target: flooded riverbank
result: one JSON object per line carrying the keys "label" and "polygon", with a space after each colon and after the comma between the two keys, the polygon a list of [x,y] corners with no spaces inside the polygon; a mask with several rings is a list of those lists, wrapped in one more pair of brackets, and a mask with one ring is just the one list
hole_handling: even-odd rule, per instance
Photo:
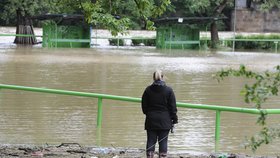
{"label": "flooded riverbank", "polygon": [[[109,43],[108,38],[113,37],[111,34],[108,30],[98,29],[92,29],[91,38],[92,36],[91,47],[96,48],[103,48],[109,46]],[[120,34],[116,37],[125,38],[126,38],[124,41],[125,45],[130,46],[132,41],[128,38],[134,37],[151,38],[156,38],[156,31],[135,30],[128,30],[125,35]],[[225,39],[232,38],[235,36],[241,35],[245,36],[258,35],[268,35],[275,34],[273,35],[279,34],[280,36],[280,33],[265,33],[245,32],[238,32],[234,33],[234,32],[223,31],[219,31],[218,33],[221,40]],[[15,34],[16,32],[16,28],[14,27],[1,27],[0,25],[0,34]],[[12,45],[14,38],[13,36],[4,36],[0,37],[0,46],[4,44],[8,44]],[[210,36],[211,36],[209,31],[203,31],[203,29],[200,33],[200,38],[209,38],[210,40]],[[44,35],[43,34],[42,28],[34,28],[35,35],[40,36]],[[42,38],[41,37],[37,37],[38,42],[42,42]],[[41,47],[41,44],[37,45],[34,46],[38,47]]]}
{"label": "flooded riverbank", "polygon": [[[154,69],[162,69],[167,77],[166,83],[173,88],[179,102],[240,107],[252,107],[245,104],[239,92],[247,80],[231,78],[219,83],[211,77],[220,69],[238,68],[240,64],[246,65],[249,69],[257,71],[273,70],[280,60],[280,55],[276,53],[251,51],[251,52],[212,51],[200,50],[161,50],[143,47],[124,49],[110,48],[92,49],[50,49],[38,47],[18,46],[5,43],[0,45],[0,83],[17,85],[99,93],[135,97],[141,97],[145,87],[151,83]],[[65,96],[17,91],[1,90],[0,99],[0,142],[7,144],[31,144],[37,146],[46,143],[52,145],[64,142],[76,142],[84,146],[118,147],[143,149],[145,145],[146,135],[144,128],[144,116],[141,111],[140,104],[107,100],[103,100],[103,119],[101,131],[96,130],[97,99]],[[172,155],[186,152],[193,153],[213,153],[215,148],[215,112],[213,111],[178,108],[179,123],[176,127],[175,134],[170,135],[169,142],[169,150]],[[223,153],[238,153],[254,155],[249,149],[245,150],[244,145],[245,137],[250,136],[260,128],[255,124],[257,116],[237,113],[221,112],[221,137],[219,151]],[[256,155],[268,155],[272,156],[279,155],[279,150],[280,141],[276,140],[270,144],[263,146],[257,151]],[[269,100],[265,106],[267,108],[279,108],[280,99],[276,97]],[[279,126],[279,115],[270,115],[268,121],[271,126]]]}

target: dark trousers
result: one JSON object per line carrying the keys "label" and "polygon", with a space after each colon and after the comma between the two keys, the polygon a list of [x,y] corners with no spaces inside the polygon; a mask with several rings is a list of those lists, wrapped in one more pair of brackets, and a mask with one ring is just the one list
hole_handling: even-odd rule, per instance
{"label": "dark trousers", "polygon": [[159,143],[159,152],[162,153],[167,153],[168,143],[167,145],[168,139],[169,130],[147,130],[147,138],[146,151],[148,152],[153,151],[154,153],[155,149],[155,146],[158,141]]}

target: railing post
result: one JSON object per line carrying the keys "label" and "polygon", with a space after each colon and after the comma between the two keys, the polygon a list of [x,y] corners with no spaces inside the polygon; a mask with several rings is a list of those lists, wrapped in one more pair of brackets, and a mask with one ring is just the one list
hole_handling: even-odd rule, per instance
{"label": "railing post", "polygon": [[221,111],[217,110],[216,113],[216,118],[215,133],[215,152],[217,152],[219,148],[220,134],[220,117]]}
{"label": "railing post", "polygon": [[278,41],[273,42],[275,43],[275,51],[277,54],[278,48]]}
{"label": "railing post", "polygon": [[102,121],[102,99],[100,96],[98,99],[98,105],[97,120],[97,127],[101,127]]}
{"label": "railing post", "polygon": [[103,129],[100,128],[96,128],[96,144],[97,146],[101,146],[101,130]]}

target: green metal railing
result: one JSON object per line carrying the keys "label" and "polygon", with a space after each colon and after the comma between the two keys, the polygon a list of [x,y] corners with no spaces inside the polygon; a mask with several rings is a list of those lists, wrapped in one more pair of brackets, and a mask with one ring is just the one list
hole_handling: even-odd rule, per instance
{"label": "green metal railing", "polygon": [[25,37],[44,37],[42,35],[38,35],[26,34],[0,34],[0,36],[12,36]]}
{"label": "green metal railing", "polygon": [[275,52],[279,51],[278,50],[278,44],[280,43],[280,39],[222,39],[222,41],[228,41],[237,42],[235,41],[244,42],[273,42],[275,46]]}
{"label": "green metal railing", "polygon": [[[226,38],[220,38],[220,40],[223,44],[223,45],[227,46],[226,41],[235,42],[271,42],[271,43],[273,42],[275,46],[274,45],[275,49],[275,52],[277,52],[279,48],[278,46],[280,43],[280,39],[251,39],[247,38],[249,39],[244,38],[246,39],[242,39]],[[211,39],[209,38],[203,37],[199,40],[202,41],[211,41]]]}
{"label": "green metal railing", "polygon": [[[115,100],[140,103],[142,99],[131,97],[123,96],[111,95],[95,93],[84,92],[72,91],[64,90],[52,89],[42,88],[30,87],[20,86],[14,85],[0,84],[0,90],[3,89],[18,90],[35,92],[48,93],[54,94],[69,95],[74,96],[89,97],[98,98],[98,102],[97,123],[97,127],[99,128],[101,127],[102,119],[102,100],[104,99]],[[177,102],[177,107],[188,108],[198,109],[211,110],[216,111],[215,135],[215,151],[219,151],[218,150],[220,138],[221,113],[222,111],[229,112],[245,113],[250,114],[259,114],[263,113],[270,114],[280,114],[280,109],[264,109],[258,110],[260,109],[246,108],[232,107],[224,106],[210,105],[196,104]]]}
{"label": "green metal railing", "polygon": [[111,39],[117,40],[117,45],[115,46],[119,47],[120,45],[120,40],[142,40],[142,41],[144,44],[146,40],[156,40],[156,37],[117,37],[109,36],[111,37],[107,36],[109,37],[102,36],[104,37],[98,36],[94,36],[90,38],[93,40],[104,39],[110,40]]}

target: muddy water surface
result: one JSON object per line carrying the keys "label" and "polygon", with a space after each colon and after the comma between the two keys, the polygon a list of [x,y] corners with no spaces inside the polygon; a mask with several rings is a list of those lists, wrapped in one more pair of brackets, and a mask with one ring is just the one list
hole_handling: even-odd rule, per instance
{"label": "muddy water surface", "polygon": [[[37,47],[3,46],[0,50],[0,83],[18,85],[100,93],[136,97],[141,97],[143,91],[152,81],[152,74],[155,69],[162,69],[167,77],[166,81],[174,90],[178,101],[184,102],[241,107],[252,107],[245,104],[239,93],[246,80],[236,78],[228,79],[220,83],[213,79],[212,75],[223,68],[238,68],[240,64],[246,64],[250,69],[259,71],[272,70],[275,65],[280,64],[280,55],[266,52],[238,52],[220,51],[216,52],[202,51],[191,51],[187,50],[181,51],[160,51],[153,48],[99,49],[48,49]],[[9,90],[1,90],[0,97],[0,142],[6,144],[59,144],[63,142],[75,142],[85,145],[93,145],[140,148],[145,148],[144,116],[141,111],[140,104],[106,100],[103,101],[103,124],[100,131],[96,130],[97,99]],[[198,110],[179,108],[179,123],[176,127],[175,134],[171,134],[169,138],[169,146],[170,152],[214,152],[215,111]],[[221,139],[220,152],[246,153],[252,154],[250,150],[244,150],[243,144],[245,137],[254,134],[258,128],[255,124],[257,116],[236,113],[222,112],[221,131]],[[279,149],[280,142],[276,141],[270,145],[261,147],[257,154],[276,156],[280,154]],[[279,98],[272,98],[265,107],[272,108],[279,108]],[[279,125],[280,115],[269,116],[269,124],[274,125]]]}

